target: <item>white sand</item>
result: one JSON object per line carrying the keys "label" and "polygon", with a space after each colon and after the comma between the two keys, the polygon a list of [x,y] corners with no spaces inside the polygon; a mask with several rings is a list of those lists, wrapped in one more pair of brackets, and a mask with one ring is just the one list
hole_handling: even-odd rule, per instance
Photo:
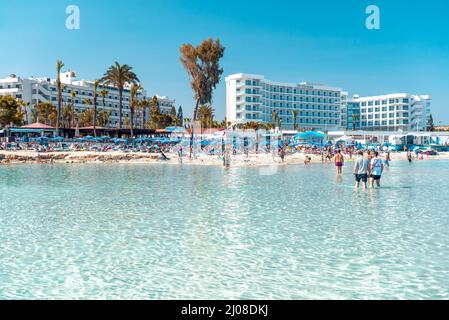
{"label": "white sand", "polygon": [[[178,158],[177,154],[165,154],[171,159],[166,161],[161,161],[159,153],[107,152],[81,151],[57,152],[49,152],[41,153],[34,151],[0,151],[0,163],[4,164],[15,163],[48,163],[52,161],[55,163],[142,163],[155,164],[159,163],[172,164],[179,164],[181,160]],[[231,157],[231,166],[263,166],[277,164],[283,165],[290,164],[304,164],[305,155],[301,153],[296,153],[292,155],[286,155],[284,163],[278,156],[274,157],[270,154],[250,154],[249,156],[239,155]],[[222,158],[218,156],[200,155],[192,160],[185,156],[182,160],[182,164],[199,165],[209,165],[222,166],[223,162]],[[424,160],[449,159],[449,153],[445,152],[435,156],[424,156]],[[399,152],[397,153],[391,153],[392,160],[406,160],[406,152]],[[312,159],[312,163],[322,163],[321,156],[317,155],[311,155]],[[345,156],[347,162],[354,161],[355,155],[352,160]]]}

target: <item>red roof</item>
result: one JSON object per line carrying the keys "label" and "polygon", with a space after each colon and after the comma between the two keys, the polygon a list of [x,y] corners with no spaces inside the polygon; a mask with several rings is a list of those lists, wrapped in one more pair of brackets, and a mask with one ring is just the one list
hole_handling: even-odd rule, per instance
{"label": "red roof", "polygon": [[45,124],[39,123],[34,123],[32,124],[26,125],[21,127],[21,128],[28,129],[50,129],[54,130],[56,128]]}

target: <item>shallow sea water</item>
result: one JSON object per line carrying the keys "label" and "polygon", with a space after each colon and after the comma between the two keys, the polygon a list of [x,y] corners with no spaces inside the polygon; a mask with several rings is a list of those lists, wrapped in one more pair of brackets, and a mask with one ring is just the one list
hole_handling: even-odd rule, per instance
{"label": "shallow sea water", "polygon": [[108,164],[94,165],[12,165],[0,167],[0,299],[314,299],[449,299],[449,161],[425,161],[412,163],[394,162],[384,175],[382,189],[355,192],[351,164],[346,167],[342,178],[337,180],[333,165],[292,166],[265,168],[230,168],[164,165]]}

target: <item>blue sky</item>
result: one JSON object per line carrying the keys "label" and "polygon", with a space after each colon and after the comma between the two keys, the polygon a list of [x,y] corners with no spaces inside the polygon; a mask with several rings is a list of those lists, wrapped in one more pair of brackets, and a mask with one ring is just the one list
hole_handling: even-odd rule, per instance
{"label": "blue sky", "polygon": [[[449,4],[448,0],[407,1],[403,0],[279,1],[153,0],[104,1],[94,0],[22,0],[2,2],[0,10],[0,34],[2,41],[0,52],[0,78],[12,73],[22,76],[53,76],[56,59],[62,59],[67,67],[77,71],[79,78],[92,79],[100,77],[115,60],[132,65],[150,94],[157,93],[175,98],[186,114],[191,116],[193,100],[187,77],[179,61],[179,45],[187,42],[195,44],[208,37],[219,37],[226,49],[223,61],[224,75],[216,91],[213,105],[220,120],[225,114],[225,93],[224,76],[238,72],[264,74],[268,79],[286,82],[313,81],[344,88],[352,94],[369,95],[403,92],[432,95],[432,109],[436,123],[449,123],[448,101],[449,81]],[[65,29],[65,8],[71,4],[79,5],[81,13],[81,30],[70,30]],[[381,30],[367,30],[365,26],[365,8],[372,3],[380,7],[381,13]]]}

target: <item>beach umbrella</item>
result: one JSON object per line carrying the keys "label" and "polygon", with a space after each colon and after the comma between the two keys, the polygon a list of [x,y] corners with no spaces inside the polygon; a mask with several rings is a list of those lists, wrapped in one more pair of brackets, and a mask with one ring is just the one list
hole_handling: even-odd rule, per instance
{"label": "beach umbrella", "polygon": [[51,141],[56,142],[60,142],[64,141],[64,138],[59,136],[57,136],[53,138],[52,137]]}

